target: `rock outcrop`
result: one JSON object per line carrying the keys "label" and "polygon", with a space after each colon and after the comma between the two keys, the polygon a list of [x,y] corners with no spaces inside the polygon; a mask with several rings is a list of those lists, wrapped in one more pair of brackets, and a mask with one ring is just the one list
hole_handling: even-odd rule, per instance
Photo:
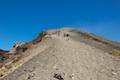
{"label": "rock outcrop", "polygon": [[0,55],[7,53],[9,51],[7,51],[0,49]]}

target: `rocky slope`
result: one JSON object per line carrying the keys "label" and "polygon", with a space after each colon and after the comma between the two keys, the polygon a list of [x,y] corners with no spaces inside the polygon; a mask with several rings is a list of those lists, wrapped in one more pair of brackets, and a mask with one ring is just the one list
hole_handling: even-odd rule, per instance
{"label": "rocky slope", "polygon": [[8,52],[9,51],[7,51],[0,49],[0,55],[1,55]]}
{"label": "rocky slope", "polygon": [[14,45],[12,50],[6,53],[7,57],[4,61],[3,59],[1,63],[3,65],[0,69],[0,74],[1,80],[120,80],[120,43],[113,42],[89,33],[88,33],[74,29],[62,29],[58,30],[49,30],[41,33],[37,38],[30,42],[26,43],[18,43]]}

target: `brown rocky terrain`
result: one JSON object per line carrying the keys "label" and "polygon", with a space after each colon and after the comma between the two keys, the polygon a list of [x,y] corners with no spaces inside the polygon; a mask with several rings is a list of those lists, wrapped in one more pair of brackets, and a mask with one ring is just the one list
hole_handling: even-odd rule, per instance
{"label": "brown rocky terrain", "polygon": [[9,51],[7,51],[0,49],[0,55],[7,53]]}
{"label": "brown rocky terrain", "polygon": [[0,80],[120,80],[120,43],[111,41],[95,35],[89,33],[74,29],[69,29],[65,28],[67,29],[54,30],[50,30],[40,33],[38,37],[30,42],[24,43],[17,43],[14,45],[12,50],[6,53],[3,52],[2,54],[5,54],[5,58],[1,61],[0,76]]}

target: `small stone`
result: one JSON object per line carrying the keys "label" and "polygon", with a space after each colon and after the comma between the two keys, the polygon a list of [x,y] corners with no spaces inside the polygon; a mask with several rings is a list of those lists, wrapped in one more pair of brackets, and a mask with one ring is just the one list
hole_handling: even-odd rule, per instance
{"label": "small stone", "polygon": [[59,80],[64,80],[62,76],[60,75],[62,74],[54,74],[54,78],[58,79]]}

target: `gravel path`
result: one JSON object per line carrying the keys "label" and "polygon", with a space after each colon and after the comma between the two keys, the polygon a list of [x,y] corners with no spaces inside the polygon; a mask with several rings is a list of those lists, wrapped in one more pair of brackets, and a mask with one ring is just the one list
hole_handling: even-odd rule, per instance
{"label": "gravel path", "polygon": [[[45,39],[42,43],[36,45],[38,46],[33,50],[31,50],[29,54],[31,54],[35,56],[31,56],[31,58],[25,58],[28,59],[21,67],[16,70],[11,74],[10,74],[3,79],[1,80],[120,80],[120,59],[111,55],[107,54],[109,53],[107,52],[95,47],[82,42],[77,41],[73,39],[67,38],[60,36],[52,35],[51,38],[49,38]],[[45,47],[39,47],[41,46],[47,46]],[[35,53],[36,55],[34,55]]]}

